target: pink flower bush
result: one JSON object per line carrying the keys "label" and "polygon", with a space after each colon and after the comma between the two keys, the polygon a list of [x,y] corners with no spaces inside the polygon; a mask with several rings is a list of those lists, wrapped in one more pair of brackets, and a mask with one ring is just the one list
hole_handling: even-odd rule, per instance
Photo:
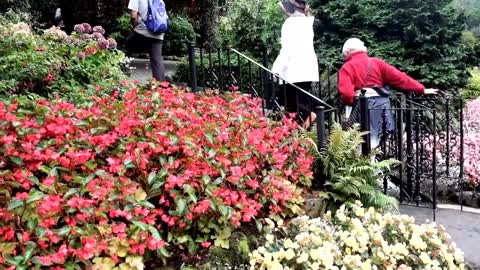
{"label": "pink flower bush", "polygon": [[[132,88],[119,99],[117,93],[105,98],[93,97],[95,105],[88,108],[79,108],[62,100],[55,101],[19,99],[0,103],[0,267],[67,269],[71,266],[85,267],[94,265],[94,269],[108,269],[126,264],[141,263],[159,256],[163,257],[190,252],[213,245],[227,247],[230,234],[236,227],[258,221],[265,217],[282,218],[301,212],[301,193],[311,182],[313,157],[308,154],[311,144],[298,133],[296,123],[287,117],[281,122],[272,122],[261,116],[260,101],[237,93],[222,96],[205,94],[197,95],[174,89],[165,82],[150,92],[124,82]],[[112,267],[103,268],[106,263]]]}
{"label": "pink flower bush", "polygon": [[[463,116],[464,122],[464,143],[463,147],[464,153],[464,173],[467,181],[474,186],[476,186],[480,184],[480,162],[480,97],[478,99],[467,101]],[[455,144],[450,141],[440,140],[441,137],[446,139],[446,133],[444,132],[437,133],[437,148],[436,152],[437,164],[440,166],[445,166],[448,157],[450,166],[459,168],[460,162],[460,132],[457,130],[452,130],[450,135],[456,137],[456,142]],[[423,145],[430,158],[433,151],[433,136],[424,139]],[[449,147],[450,156],[444,157],[447,152],[447,143]]]}

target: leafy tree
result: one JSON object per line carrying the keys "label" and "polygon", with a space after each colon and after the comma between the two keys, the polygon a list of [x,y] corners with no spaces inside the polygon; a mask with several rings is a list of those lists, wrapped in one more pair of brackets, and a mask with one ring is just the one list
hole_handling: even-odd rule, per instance
{"label": "leafy tree", "polygon": [[465,23],[465,16],[450,5],[450,0],[312,0],[312,7],[316,13],[318,22],[315,28],[316,34],[316,47],[322,67],[331,66],[339,67],[342,61],[340,50],[343,43],[348,37],[358,37],[365,41],[371,55],[381,57],[430,87],[438,87],[442,89],[455,89],[465,85],[468,77],[467,66],[471,51],[462,44],[462,33]]}
{"label": "leafy tree", "polygon": [[221,18],[220,27],[220,31],[223,43],[243,51],[249,52],[254,56],[259,57],[263,50],[264,46],[268,46],[275,50],[270,54],[275,56],[280,46],[279,42],[282,24],[285,20],[285,16],[278,5],[278,0],[272,0],[260,1],[256,4],[252,5],[251,0],[238,0],[228,2],[226,6],[226,14]]}
{"label": "leafy tree", "polygon": [[463,12],[467,15],[467,19],[466,22],[469,29],[476,27],[480,27],[480,0],[454,0],[452,4],[457,9]]}

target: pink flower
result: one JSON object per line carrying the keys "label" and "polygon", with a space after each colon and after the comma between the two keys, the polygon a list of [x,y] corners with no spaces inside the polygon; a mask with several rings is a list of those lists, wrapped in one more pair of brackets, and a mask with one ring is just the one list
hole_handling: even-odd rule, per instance
{"label": "pink flower", "polygon": [[211,246],[211,242],[209,241],[204,241],[206,242],[202,242],[200,245],[204,248],[209,248]]}
{"label": "pink flower", "polygon": [[29,194],[26,192],[18,192],[15,197],[16,199],[21,200],[27,200],[25,199],[29,198]]}

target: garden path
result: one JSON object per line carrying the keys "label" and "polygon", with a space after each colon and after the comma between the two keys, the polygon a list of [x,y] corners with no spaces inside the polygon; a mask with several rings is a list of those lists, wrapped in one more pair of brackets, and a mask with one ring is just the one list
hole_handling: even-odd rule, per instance
{"label": "garden path", "polygon": [[[147,83],[151,77],[151,73],[149,59],[142,59],[134,58],[131,63],[130,66],[135,68],[131,70],[130,79],[133,80],[137,80],[141,83]],[[165,65],[166,73],[166,78],[170,78],[174,75],[176,66],[176,62],[172,61],[164,61]]]}
{"label": "garden path", "polygon": [[[466,260],[471,263],[474,269],[480,269],[480,253],[479,249],[480,239],[480,212],[476,213],[442,208],[439,207],[436,213],[436,223],[443,225],[451,236],[453,241],[464,251]],[[425,223],[426,219],[432,221],[432,209],[409,206],[400,206],[400,213],[410,215],[415,217],[417,223]]]}

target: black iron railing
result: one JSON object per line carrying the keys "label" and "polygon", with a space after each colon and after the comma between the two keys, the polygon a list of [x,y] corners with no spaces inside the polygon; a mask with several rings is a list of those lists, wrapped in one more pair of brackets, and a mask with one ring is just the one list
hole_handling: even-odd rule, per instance
{"label": "black iron railing", "polygon": [[[382,185],[383,192],[391,194],[389,183],[397,187],[399,191],[396,195],[401,203],[432,208],[434,218],[438,201],[437,194],[437,180],[453,179],[458,185],[458,190],[462,197],[465,184],[463,171],[464,155],[463,104],[460,99],[455,98],[415,96],[399,93],[389,96],[391,106],[387,108],[371,106],[370,99],[363,94],[358,97],[360,106],[360,125],[362,131],[370,131],[372,114],[381,112],[380,131],[377,138],[379,142],[377,148],[382,153],[376,158],[381,159],[393,158],[402,162],[384,177]],[[320,74],[321,81],[310,91],[284,80],[267,68],[269,58],[265,51],[261,59],[255,59],[233,48],[210,50],[196,47],[192,45],[190,49],[191,87],[193,92],[208,88],[213,88],[225,91],[236,90],[262,98],[262,108],[265,115],[274,117],[276,112],[285,113],[282,104],[286,104],[286,91],[294,89],[296,99],[307,100],[306,109],[316,114],[316,120],[312,123],[316,128],[318,149],[325,148],[327,135],[334,122],[340,122],[345,108],[339,100],[336,88],[337,76],[330,74],[336,70],[329,70]],[[366,155],[371,152],[370,136],[367,132],[362,145],[362,153]],[[297,101],[296,113],[299,114],[300,109]],[[458,198],[463,207],[463,198]],[[320,178],[314,182],[323,182]]]}

